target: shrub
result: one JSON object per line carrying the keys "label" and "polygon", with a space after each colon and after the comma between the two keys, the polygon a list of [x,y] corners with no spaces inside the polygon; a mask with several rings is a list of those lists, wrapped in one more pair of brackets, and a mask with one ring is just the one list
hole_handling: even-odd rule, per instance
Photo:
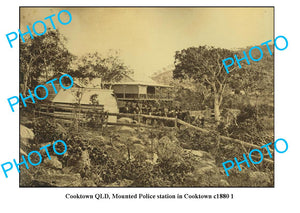
{"label": "shrub", "polygon": [[35,141],[38,143],[43,143],[56,140],[61,139],[62,135],[63,134],[59,131],[57,131],[57,126],[55,123],[54,119],[49,118],[51,119],[40,119],[34,123],[33,131],[35,136]]}

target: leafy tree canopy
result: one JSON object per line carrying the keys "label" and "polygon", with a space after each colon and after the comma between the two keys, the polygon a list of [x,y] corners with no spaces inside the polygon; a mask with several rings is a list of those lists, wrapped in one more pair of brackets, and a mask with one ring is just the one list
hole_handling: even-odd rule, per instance
{"label": "leafy tree canopy", "polygon": [[21,83],[24,85],[21,89],[22,93],[26,93],[28,89],[32,89],[40,83],[39,81],[43,81],[60,72],[68,72],[69,65],[72,60],[74,56],[70,53],[66,47],[66,38],[60,34],[59,30],[55,30],[47,29],[47,31],[44,35],[40,36],[36,36],[33,40],[29,40],[24,43],[20,40],[20,63]]}
{"label": "leafy tree canopy", "polygon": [[124,75],[129,75],[134,72],[128,68],[120,58],[118,51],[112,51],[112,50],[108,52],[107,56],[103,56],[96,52],[87,54],[77,58],[72,65],[71,74],[76,77],[81,78],[89,78],[89,80],[96,78],[101,78],[103,82],[117,82],[122,79]]}
{"label": "leafy tree canopy", "polygon": [[223,99],[223,95],[226,87],[230,78],[225,69],[222,63],[222,60],[234,54],[230,50],[206,46],[200,46],[198,47],[192,47],[185,49],[176,52],[175,57],[175,68],[173,72],[173,79],[187,79],[189,78],[201,84],[211,91],[214,97],[214,110],[216,122],[220,120],[220,113],[219,109]]}

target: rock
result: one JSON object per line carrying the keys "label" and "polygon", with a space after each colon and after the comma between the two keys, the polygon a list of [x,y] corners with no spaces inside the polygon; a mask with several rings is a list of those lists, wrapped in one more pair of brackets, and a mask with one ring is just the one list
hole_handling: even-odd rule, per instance
{"label": "rock", "polygon": [[73,172],[71,171],[75,169],[71,166],[66,166],[68,167],[63,167],[62,170],[62,172],[65,174]]}
{"label": "rock", "polygon": [[34,138],[34,134],[32,130],[22,125],[20,125],[20,134],[21,138],[26,139],[28,139],[33,140]]}
{"label": "rock", "polygon": [[114,148],[110,145],[106,145],[102,147],[104,148],[104,150],[108,152],[114,151]]}
{"label": "rock", "polygon": [[109,187],[127,187],[132,185],[134,181],[126,179],[121,179],[123,180],[120,180],[108,185],[105,186]]}
{"label": "rock", "polygon": [[133,143],[139,143],[143,145],[149,145],[151,144],[153,139],[148,137],[148,135],[146,134],[141,134],[137,137],[134,138],[137,138],[133,141],[136,141]]}
{"label": "rock", "polygon": [[221,179],[219,182],[219,186],[226,186],[226,187],[231,185],[226,181],[227,180]]}
{"label": "rock", "polygon": [[146,147],[140,144],[133,144],[133,146],[134,147],[130,148],[131,156],[135,158],[133,159],[137,159],[138,158],[143,160],[150,159],[151,157],[146,150]]}
{"label": "rock", "polygon": [[34,134],[32,130],[22,125],[20,125],[20,139],[21,145],[25,146],[26,147],[30,147],[30,143],[34,138]]}
{"label": "rock", "polygon": [[45,159],[43,163],[44,163],[44,165],[50,168],[57,169],[62,169],[62,164],[58,159],[56,156],[51,156],[51,160],[48,158]]}
{"label": "rock", "polygon": [[211,154],[207,152],[200,150],[188,150],[192,156],[192,157],[197,158],[198,158],[198,162],[199,160],[202,161],[206,161],[206,163],[211,165],[215,165],[215,160]]}
{"label": "rock", "polygon": [[160,139],[159,139],[157,144],[154,144],[154,148],[158,156],[162,158],[169,158],[174,157],[181,158],[182,151],[183,149],[179,146],[170,140],[167,136],[164,136]]}
{"label": "rock", "polygon": [[152,162],[153,164],[157,164],[158,157],[156,153],[153,153],[153,157],[151,158],[153,158]]}
{"label": "rock", "polygon": [[122,126],[119,131],[120,133],[124,133],[128,134],[135,133],[135,129],[131,128],[132,127]]}
{"label": "rock", "polygon": [[133,145],[135,149],[136,150],[140,152],[143,152],[144,151],[146,147],[140,144],[133,144]]}
{"label": "rock", "polygon": [[249,175],[249,181],[254,184],[252,184],[250,185],[257,186],[269,186],[271,184],[271,180],[269,174],[264,172],[254,171],[256,172],[251,172]]}
{"label": "rock", "polygon": [[188,127],[184,125],[180,125],[179,128],[180,131],[183,131],[187,129]]}
{"label": "rock", "polygon": [[188,157],[186,158],[190,158],[195,162],[200,163],[205,162],[205,166],[206,164],[211,165],[215,165],[215,160],[212,155],[207,152],[201,150],[197,150],[183,149],[184,153],[184,156]]}
{"label": "rock", "polygon": [[190,151],[192,154],[202,158],[204,154],[204,152],[199,150],[190,150]]}
{"label": "rock", "polygon": [[102,136],[92,136],[95,137],[96,140],[100,142],[105,142],[105,138]]}
{"label": "rock", "polygon": [[81,174],[76,173],[74,174],[60,174],[44,176],[41,177],[33,180],[33,185],[36,186],[47,186],[66,187],[78,187],[82,186],[82,179],[80,175]]}
{"label": "rock", "polygon": [[25,187],[32,186],[32,182],[33,178],[32,174],[26,169],[21,169],[20,180],[20,186],[23,187],[21,186]]}
{"label": "rock", "polygon": [[126,117],[121,117],[123,118],[119,118],[117,121],[117,122],[124,123],[133,123],[133,119]]}
{"label": "rock", "polygon": [[200,176],[209,174],[213,173],[217,171],[216,168],[217,170],[216,166],[206,166],[204,167],[196,167],[194,173],[194,174],[198,176],[198,175]]}
{"label": "rock", "polygon": [[34,125],[34,122],[30,120],[24,120],[20,122],[22,123],[20,124],[22,124],[28,128],[33,129]]}
{"label": "rock", "polygon": [[126,148],[126,145],[122,143],[118,142],[113,142],[113,145],[118,148],[120,149],[121,148]]}
{"label": "rock", "polygon": [[169,137],[165,136],[163,136],[163,137],[159,139],[159,143],[162,144],[167,144],[171,143],[171,141]]}
{"label": "rock", "polygon": [[222,176],[220,171],[218,167],[217,167],[215,163],[215,159],[212,156],[212,155],[207,152],[199,150],[192,150],[184,149],[184,154],[183,152],[184,159],[188,160],[191,164],[194,169],[190,174],[186,176],[187,183],[190,187],[191,185],[196,186],[228,186],[229,184],[225,180],[221,181],[220,180]]}
{"label": "rock", "polygon": [[80,186],[85,187],[97,187],[97,185],[93,182],[95,181],[90,180],[86,180],[86,179],[82,181],[82,185]]}
{"label": "rock", "polygon": [[128,138],[129,141],[133,143],[141,143],[141,140],[138,138],[134,136],[132,136]]}
{"label": "rock", "polygon": [[84,152],[83,150],[80,158],[76,165],[77,166],[79,170],[86,168],[90,168],[91,166],[90,158],[89,155],[88,150],[84,150]]}
{"label": "rock", "polygon": [[23,156],[27,156],[27,153],[22,149],[20,149],[20,154],[25,155]]}
{"label": "rock", "polygon": [[[49,141],[51,142],[42,143],[38,146],[43,147],[48,145],[51,144],[51,147],[53,145],[54,141]],[[43,152],[45,153],[45,157],[46,156],[46,152],[44,150]]]}

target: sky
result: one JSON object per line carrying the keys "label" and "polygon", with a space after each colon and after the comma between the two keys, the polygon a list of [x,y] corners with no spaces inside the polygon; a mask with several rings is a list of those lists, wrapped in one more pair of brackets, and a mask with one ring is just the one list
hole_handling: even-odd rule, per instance
{"label": "sky", "polygon": [[[259,45],[264,42],[274,38],[273,31],[273,8],[225,8],[205,8],[200,8],[21,8],[20,13],[20,30],[25,32],[27,24],[32,30],[32,25],[35,21],[42,20],[50,15],[55,14],[53,19],[56,26],[67,39],[67,47],[71,53],[80,56],[87,53],[96,51],[104,55],[111,49],[119,51],[121,59],[133,70],[135,79],[147,81],[152,74],[174,63],[174,59],[175,51],[179,51],[193,46],[210,45],[218,47],[231,49]],[[66,25],[60,24],[57,19],[57,15],[62,9],[66,9],[72,14],[72,20],[70,24]],[[61,19],[68,22],[68,15],[62,12]],[[47,26],[51,27],[49,20],[44,20]],[[37,32],[42,25],[37,23],[36,27]],[[28,35],[27,39],[31,39]]]}

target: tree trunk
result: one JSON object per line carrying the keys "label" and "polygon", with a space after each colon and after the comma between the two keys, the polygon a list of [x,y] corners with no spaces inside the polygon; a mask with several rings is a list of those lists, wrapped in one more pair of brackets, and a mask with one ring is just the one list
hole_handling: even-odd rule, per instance
{"label": "tree trunk", "polygon": [[28,86],[27,88],[28,82],[27,78],[26,80],[25,78],[23,82],[23,87],[21,91],[23,95],[23,97],[26,93]]}
{"label": "tree trunk", "polygon": [[28,92],[28,84],[30,83],[29,80],[29,76],[24,76],[28,74],[24,74],[24,75],[23,79],[24,77],[23,84],[24,84],[22,93],[24,97]]}
{"label": "tree trunk", "polygon": [[214,94],[214,112],[216,124],[218,125],[220,121],[220,105],[219,96],[218,94]]}
{"label": "tree trunk", "polygon": [[130,163],[130,150],[128,146],[127,145],[128,156],[128,160]]}

